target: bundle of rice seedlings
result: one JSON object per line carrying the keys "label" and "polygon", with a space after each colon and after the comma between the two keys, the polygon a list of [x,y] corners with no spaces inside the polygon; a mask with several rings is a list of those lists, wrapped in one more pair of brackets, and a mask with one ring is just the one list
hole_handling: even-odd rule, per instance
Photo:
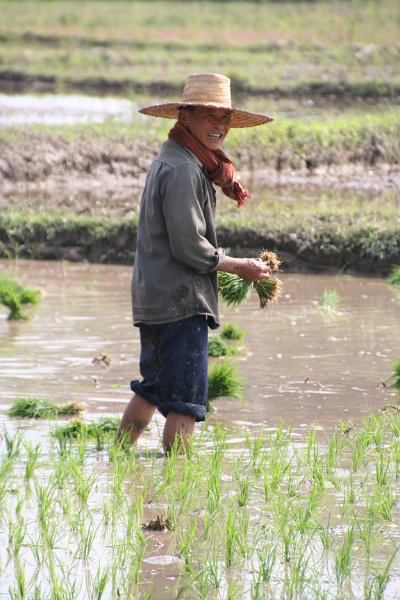
{"label": "bundle of rice seedlings", "polygon": [[17,399],[8,413],[10,417],[35,418],[47,418],[79,414],[85,409],[81,404],[74,402],[57,405],[43,398],[37,397],[22,397]]}
{"label": "bundle of rice seedlings", "polygon": [[208,396],[206,410],[211,412],[212,408],[211,401],[221,397],[231,397],[244,402],[243,392],[244,384],[244,379],[237,375],[236,372],[235,366],[227,361],[222,361],[211,368],[208,377]]}
{"label": "bundle of rice seedlings", "polygon": [[230,340],[234,340],[238,341],[242,339],[244,334],[243,333],[238,327],[233,324],[229,324],[225,325],[221,333],[221,337]]}
{"label": "bundle of rice seedlings", "polygon": [[237,354],[237,350],[233,347],[229,346],[227,342],[223,339],[221,335],[216,334],[209,337],[208,346],[208,356],[215,357],[228,356]]}
{"label": "bundle of rice seedlings", "polygon": [[86,422],[80,419],[76,419],[64,425],[56,427],[52,432],[53,437],[68,439],[74,438],[83,437],[96,439],[100,436],[115,436],[116,433],[120,424],[120,417],[104,417],[94,422]]}
{"label": "bundle of rice seedlings", "polygon": [[387,379],[385,383],[390,381],[395,380],[390,386],[395,388],[400,389],[400,361],[394,365],[392,375]]}
{"label": "bundle of rice seedlings", "polygon": [[8,318],[10,320],[25,320],[29,317],[22,311],[21,305],[32,305],[37,304],[40,300],[41,294],[39,290],[25,289],[15,281],[7,276],[3,275],[0,275],[0,303],[7,307],[10,311]]}
{"label": "bundle of rice seedlings", "polygon": [[[243,279],[236,275],[219,271],[218,278],[219,293],[228,306],[236,306],[249,299],[253,289],[258,293],[260,304],[260,308],[264,309],[272,304],[277,302],[282,293],[283,284],[278,278],[272,277],[269,279],[263,279],[256,283]],[[262,261],[266,262],[272,272],[279,270],[280,262],[275,253],[264,250],[259,257]]]}
{"label": "bundle of rice seedlings", "polygon": [[340,295],[334,290],[325,290],[321,298],[318,303],[318,307],[323,310],[334,311],[337,307],[341,300]]}
{"label": "bundle of rice seedlings", "polygon": [[387,280],[388,283],[394,285],[400,285],[400,265],[393,265],[392,268],[391,272],[388,277]]}

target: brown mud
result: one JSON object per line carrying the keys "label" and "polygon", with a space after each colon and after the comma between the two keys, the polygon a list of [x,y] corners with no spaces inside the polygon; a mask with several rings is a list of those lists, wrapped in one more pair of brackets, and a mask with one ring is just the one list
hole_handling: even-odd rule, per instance
{"label": "brown mud", "polygon": [[[26,138],[1,142],[0,169],[0,256],[15,256],[40,259],[60,259],[129,264],[133,261],[139,203],[147,171],[159,147],[159,143],[124,138],[68,140],[56,135],[30,133]],[[400,173],[399,165],[350,163],[279,170],[251,156],[242,155],[238,174],[243,184],[251,190],[253,197],[248,217],[258,214],[257,224],[228,225],[222,220],[219,225],[219,243],[235,255],[255,256],[264,248],[275,249],[284,260],[284,270],[318,272],[329,270],[388,275],[393,265],[400,262],[400,241],[395,229],[386,236],[387,240],[373,241],[370,231],[360,231],[343,238],[338,215],[331,221],[322,223],[310,213],[308,231],[298,224],[291,229],[266,221],[265,210],[257,207],[259,200],[265,198],[278,199],[292,197],[295,203],[300,193],[316,198],[327,189],[337,191],[337,198],[346,197],[346,193],[366,193],[371,200],[388,192],[399,197]],[[16,222],[12,217],[18,213],[26,218],[26,223]],[[88,219],[85,224],[75,222],[80,217]],[[374,243],[380,250],[375,252],[368,248]],[[222,204],[222,215],[230,213]],[[47,222],[39,222],[46,215]]]}

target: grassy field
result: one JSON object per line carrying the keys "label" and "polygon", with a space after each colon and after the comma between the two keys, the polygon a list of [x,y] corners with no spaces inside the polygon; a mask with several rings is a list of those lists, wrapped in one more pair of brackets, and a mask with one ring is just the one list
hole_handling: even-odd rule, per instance
{"label": "grassy field", "polygon": [[57,89],[74,86],[98,86],[116,83],[115,90],[124,94],[144,92],[162,96],[178,93],[188,72],[211,71],[223,72],[232,78],[234,91],[263,95],[269,91],[279,95],[295,93],[330,94],[366,97],[397,96],[400,84],[399,4],[394,0],[355,2],[286,2],[282,3],[224,2],[103,2],[94,0],[81,2],[22,2],[1,1],[0,46],[0,69],[3,73],[10,70],[33,77],[48,76]]}

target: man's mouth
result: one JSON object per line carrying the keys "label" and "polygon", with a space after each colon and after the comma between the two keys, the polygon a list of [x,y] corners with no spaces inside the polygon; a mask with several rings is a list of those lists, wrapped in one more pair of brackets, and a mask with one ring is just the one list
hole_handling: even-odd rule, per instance
{"label": "man's mouth", "polygon": [[208,136],[210,138],[213,140],[220,140],[222,138],[222,134],[213,133],[209,133]]}

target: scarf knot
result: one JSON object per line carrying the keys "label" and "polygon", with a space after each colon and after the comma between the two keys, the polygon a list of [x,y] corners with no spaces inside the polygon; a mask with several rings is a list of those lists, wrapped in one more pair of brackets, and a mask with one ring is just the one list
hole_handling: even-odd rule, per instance
{"label": "scarf knot", "polygon": [[211,181],[220,187],[225,195],[235,200],[239,208],[246,204],[246,199],[251,197],[250,193],[245,189],[241,185],[235,178],[235,171],[234,164],[222,150],[214,150],[209,149],[205,146],[191,133],[189,129],[177,121],[174,126],[170,131],[167,138],[186,147],[194,153],[204,165],[208,176]]}

